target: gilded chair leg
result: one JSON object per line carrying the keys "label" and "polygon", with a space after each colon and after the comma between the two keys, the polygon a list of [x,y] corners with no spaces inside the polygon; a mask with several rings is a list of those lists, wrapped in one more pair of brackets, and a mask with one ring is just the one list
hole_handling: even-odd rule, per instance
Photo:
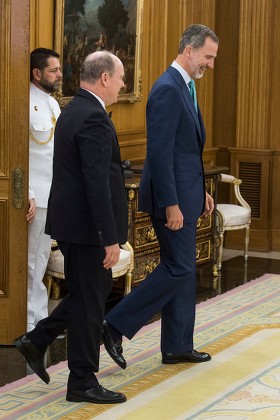
{"label": "gilded chair leg", "polygon": [[219,275],[214,277],[213,280],[213,287],[217,294],[220,295],[221,293],[221,273],[219,273]]}
{"label": "gilded chair leg", "polygon": [[130,270],[125,274],[125,289],[124,294],[125,296],[129,294],[131,290],[132,276],[132,274]]}
{"label": "gilded chair leg", "polygon": [[59,299],[60,297],[60,279],[56,278],[53,283],[53,288],[52,299],[55,300]]}
{"label": "gilded chair leg", "polygon": [[52,284],[53,280],[51,275],[49,274],[45,274],[44,281],[45,285],[46,285],[48,298],[49,300],[50,296],[52,287]]}
{"label": "gilded chair leg", "polygon": [[248,253],[249,237],[250,228],[248,225],[245,229],[244,242],[244,256],[246,262],[248,258]]}
{"label": "gilded chair leg", "polygon": [[216,230],[215,232],[213,244],[213,252],[214,262],[212,266],[212,274],[214,277],[219,276],[218,261],[218,253],[220,242],[218,231]]}
{"label": "gilded chair leg", "polygon": [[218,271],[220,271],[221,270],[222,262],[223,244],[224,240],[224,234],[223,232],[219,232],[219,241],[220,241],[219,245],[218,254],[217,263]]}
{"label": "gilded chair leg", "polygon": [[219,276],[219,272],[217,264],[217,262],[215,262],[212,267],[212,275],[215,277]]}

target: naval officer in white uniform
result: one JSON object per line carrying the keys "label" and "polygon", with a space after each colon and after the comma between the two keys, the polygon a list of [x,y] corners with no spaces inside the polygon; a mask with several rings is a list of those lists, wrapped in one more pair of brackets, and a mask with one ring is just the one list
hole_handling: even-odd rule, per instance
{"label": "naval officer in white uniform", "polygon": [[39,48],[31,52],[30,61],[30,115],[29,138],[29,208],[26,219],[29,223],[28,242],[28,285],[27,330],[31,331],[40,320],[48,316],[48,300],[47,291],[43,281],[44,274],[47,266],[51,247],[51,238],[44,233],[48,200],[52,177],[54,130],[60,111],[59,104],[50,94],[54,92],[59,88],[62,78],[59,56],[55,51],[43,48]]}

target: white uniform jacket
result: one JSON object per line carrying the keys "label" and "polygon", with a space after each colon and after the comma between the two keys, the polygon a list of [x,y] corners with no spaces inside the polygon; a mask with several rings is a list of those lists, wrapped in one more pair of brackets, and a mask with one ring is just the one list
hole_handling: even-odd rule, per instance
{"label": "white uniform jacket", "polygon": [[52,180],[53,152],[55,123],[60,113],[59,103],[49,94],[39,89],[32,83],[30,85],[30,109],[29,154],[29,198],[35,198],[35,203],[36,207],[47,208],[49,193]]}

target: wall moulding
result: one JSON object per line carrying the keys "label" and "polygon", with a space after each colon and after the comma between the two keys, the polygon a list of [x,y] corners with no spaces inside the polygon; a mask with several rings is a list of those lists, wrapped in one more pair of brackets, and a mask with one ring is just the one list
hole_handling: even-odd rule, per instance
{"label": "wall moulding", "polygon": [[8,89],[10,74],[8,63],[9,63],[10,47],[9,49],[10,32],[10,28],[8,24],[10,17],[11,9],[10,11],[11,6],[9,1],[8,1],[1,5],[0,12],[0,84],[1,88],[0,105],[0,140],[0,178],[7,178],[9,169],[9,158],[7,154],[7,149],[6,142],[8,137],[9,127],[9,118],[6,118],[4,110],[8,109],[9,98]]}

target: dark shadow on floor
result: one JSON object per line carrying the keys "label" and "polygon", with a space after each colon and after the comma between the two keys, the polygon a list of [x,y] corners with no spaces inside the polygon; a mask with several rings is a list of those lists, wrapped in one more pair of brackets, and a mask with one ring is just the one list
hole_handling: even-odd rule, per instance
{"label": "dark shadow on floor", "polygon": [[223,262],[220,277],[213,277],[211,267],[202,268],[197,270],[197,303],[215,296],[226,292],[261,276],[267,273],[280,274],[280,260],[276,259],[269,259],[253,257],[249,257],[246,264],[243,256],[238,256]]}

